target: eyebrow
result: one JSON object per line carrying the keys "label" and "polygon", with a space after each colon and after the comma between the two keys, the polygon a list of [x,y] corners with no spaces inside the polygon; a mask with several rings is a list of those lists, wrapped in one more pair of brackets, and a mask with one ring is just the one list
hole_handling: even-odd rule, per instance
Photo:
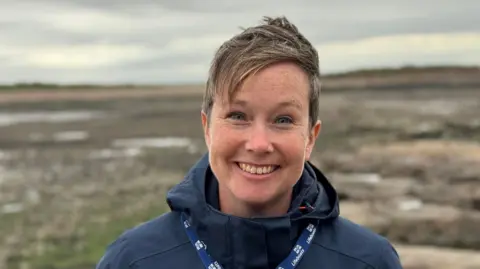
{"label": "eyebrow", "polygon": [[[277,108],[284,107],[288,107],[292,106],[300,110],[302,109],[302,106],[297,101],[293,100],[288,100],[290,101],[283,101],[277,104]],[[232,102],[233,105],[238,105],[244,107],[246,107],[248,103],[247,101],[237,99]]]}

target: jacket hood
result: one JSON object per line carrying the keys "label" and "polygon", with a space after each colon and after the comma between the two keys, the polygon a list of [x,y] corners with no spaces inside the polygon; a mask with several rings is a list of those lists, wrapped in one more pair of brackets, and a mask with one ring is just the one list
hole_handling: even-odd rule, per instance
{"label": "jacket hood", "polygon": [[209,157],[207,153],[191,168],[182,182],[172,188],[167,195],[167,202],[172,211],[186,213],[199,238],[206,244],[209,254],[227,268],[274,268],[288,255],[304,227],[313,219],[320,223],[333,220],[339,216],[339,201],[336,191],[321,172],[309,162],[306,163],[303,173],[294,188],[291,205],[287,214],[275,217],[259,218],[243,218],[225,214],[219,210],[218,195],[218,183],[209,166]]}

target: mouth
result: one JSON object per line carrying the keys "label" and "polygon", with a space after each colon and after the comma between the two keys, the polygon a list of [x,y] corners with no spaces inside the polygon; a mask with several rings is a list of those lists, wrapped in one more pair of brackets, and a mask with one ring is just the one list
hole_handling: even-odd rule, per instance
{"label": "mouth", "polygon": [[255,176],[263,176],[271,174],[278,170],[281,167],[277,165],[256,165],[239,162],[236,162],[237,167],[244,172],[250,175]]}

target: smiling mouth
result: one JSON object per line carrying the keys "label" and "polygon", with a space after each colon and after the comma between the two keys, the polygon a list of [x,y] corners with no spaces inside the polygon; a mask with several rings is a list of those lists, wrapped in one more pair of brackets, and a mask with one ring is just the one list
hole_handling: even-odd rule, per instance
{"label": "smiling mouth", "polygon": [[255,175],[263,175],[272,173],[277,170],[280,166],[276,165],[272,165],[260,166],[242,163],[236,162],[238,163],[236,163],[239,168],[245,172]]}

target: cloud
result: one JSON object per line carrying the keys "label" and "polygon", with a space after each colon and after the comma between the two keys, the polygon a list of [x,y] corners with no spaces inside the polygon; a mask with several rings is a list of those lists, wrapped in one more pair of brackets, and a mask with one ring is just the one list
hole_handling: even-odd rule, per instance
{"label": "cloud", "polygon": [[34,50],[19,48],[7,48],[0,46],[0,50],[4,51],[8,51],[8,55],[3,55],[12,66],[20,66],[33,68],[62,69],[95,68],[120,64],[127,61],[149,56],[149,51],[140,46],[119,45],[99,44],[92,44],[90,45],[64,46],[51,46],[41,47]]}
{"label": "cloud", "polygon": [[480,33],[450,33],[446,34],[417,34],[395,35],[362,39],[351,42],[334,42],[321,44],[316,46],[321,58],[321,66],[330,72],[363,67],[379,67],[421,64],[453,64],[476,65],[480,64]]}
{"label": "cloud", "polygon": [[[212,36],[186,37],[171,40],[162,47],[157,48],[131,45],[111,45],[107,44],[66,46],[48,46],[34,50],[15,48],[5,48],[0,46],[0,58],[7,58],[15,68],[24,67],[41,69],[45,77],[46,70],[75,70],[79,71],[56,80],[85,81],[91,81],[128,83],[133,81],[141,83],[151,83],[168,82],[172,83],[201,81],[205,79],[214,50],[225,40],[231,36],[225,35],[210,35]],[[415,64],[463,64],[472,65],[480,63],[480,33],[448,33],[446,34],[417,34],[395,35],[361,39],[353,41],[343,41],[319,43],[316,47],[319,52],[322,72],[327,73],[369,67],[376,67],[397,66]],[[58,73],[53,71],[46,78],[50,81],[55,81]],[[28,76],[24,76],[21,80],[28,80]]]}
{"label": "cloud", "polygon": [[0,44],[0,57],[4,58],[6,63],[15,66],[19,66],[35,68],[56,69],[91,69],[140,63],[145,61],[149,62],[153,59],[160,65],[163,60],[179,62],[182,58],[188,60],[188,58],[194,56],[201,56],[205,58],[212,55],[214,50],[223,42],[231,36],[215,35],[210,36],[202,36],[197,38],[187,37],[176,38],[169,41],[163,46],[159,47],[148,46],[140,44],[111,44],[107,43],[68,45],[55,45],[37,46],[34,50],[27,46],[10,46]]}
{"label": "cloud", "polygon": [[263,15],[286,15],[319,48],[323,73],[372,66],[396,66],[406,64],[461,63],[480,64],[478,36],[480,32],[480,20],[477,14],[480,9],[480,1],[475,0],[449,1],[445,0],[397,1],[366,0],[362,1],[319,1],[301,0],[294,2],[285,0],[243,1],[190,0],[176,1],[163,0],[109,1],[81,0],[4,0],[0,9],[0,83],[36,80],[42,81],[118,83],[127,82],[151,83],[191,81],[203,81],[214,51],[224,41],[240,31],[239,26],[247,27],[259,22]]}
{"label": "cloud", "polygon": [[194,37],[183,37],[174,39],[169,42],[164,48],[165,49],[172,53],[177,53],[181,54],[186,53],[192,53],[192,54],[200,52],[212,52],[217,48],[224,42],[232,37],[233,35],[229,36],[225,35],[204,35],[206,36]]}

